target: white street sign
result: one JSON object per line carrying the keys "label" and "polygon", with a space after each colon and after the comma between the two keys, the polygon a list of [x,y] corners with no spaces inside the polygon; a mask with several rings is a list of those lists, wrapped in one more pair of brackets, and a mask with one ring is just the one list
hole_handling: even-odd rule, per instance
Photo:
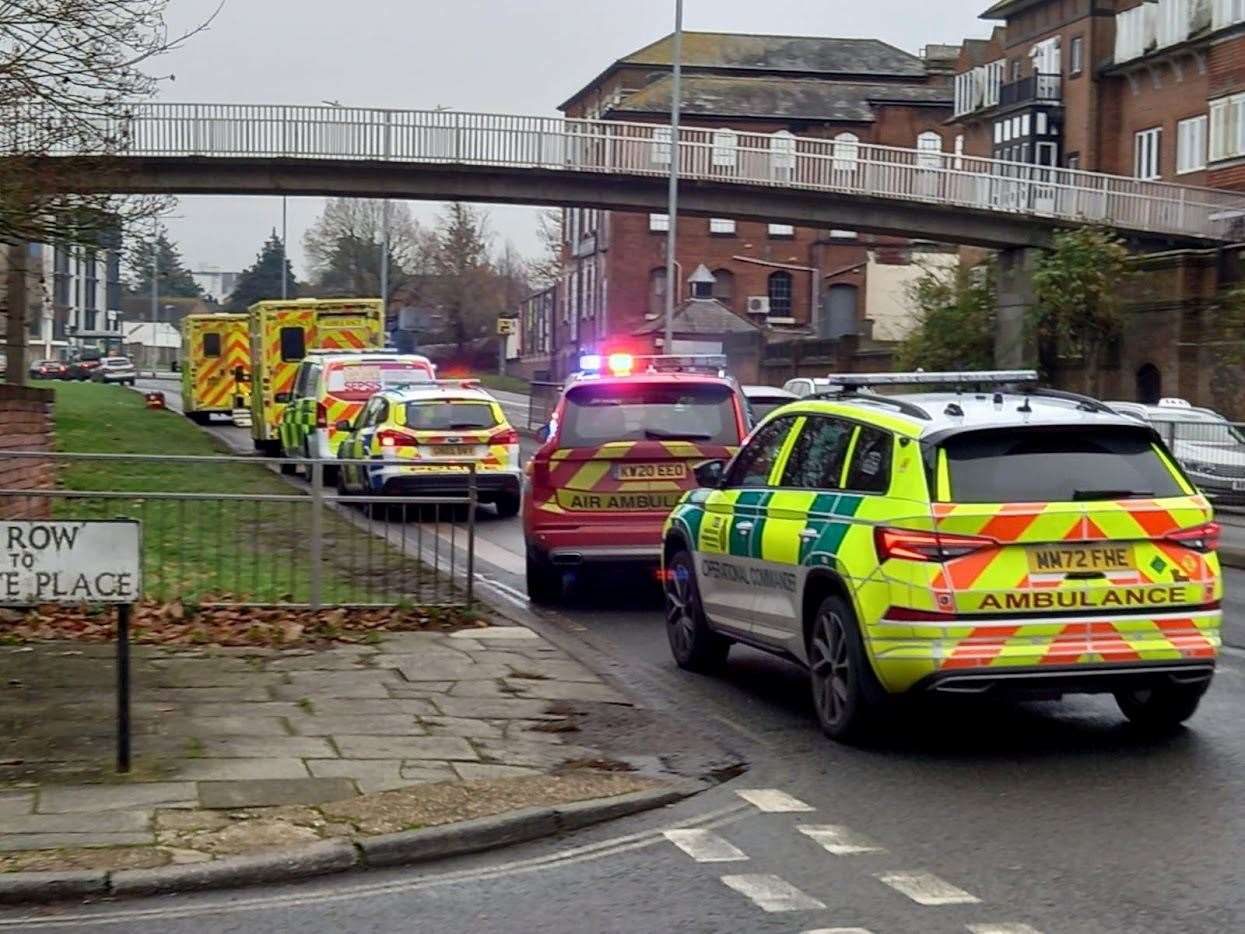
{"label": "white street sign", "polygon": [[26,605],[44,603],[137,603],[142,594],[140,553],[141,527],[140,522],[123,520],[95,521],[18,521],[0,520],[0,605]]}

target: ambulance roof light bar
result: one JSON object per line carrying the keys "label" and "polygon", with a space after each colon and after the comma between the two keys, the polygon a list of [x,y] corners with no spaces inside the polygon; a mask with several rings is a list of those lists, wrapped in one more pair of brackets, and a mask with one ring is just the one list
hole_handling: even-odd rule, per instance
{"label": "ambulance roof light bar", "polygon": [[975,386],[1032,384],[1039,380],[1036,370],[995,370],[991,371],[962,371],[928,372],[920,371],[901,373],[868,373],[828,374],[828,381],[831,386],[847,390],[883,386],[928,385],[971,385]]}

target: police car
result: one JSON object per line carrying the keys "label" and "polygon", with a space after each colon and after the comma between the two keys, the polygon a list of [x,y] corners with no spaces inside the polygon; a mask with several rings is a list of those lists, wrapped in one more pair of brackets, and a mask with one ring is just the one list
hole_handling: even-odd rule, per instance
{"label": "police car", "polygon": [[339,493],[389,496],[466,495],[472,482],[470,465],[474,463],[475,485],[480,501],[494,504],[500,517],[513,517],[520,509],[521,479],[518,432],[508,423],[499,402],[472,380],[444,380],[421,386],[384,390],[372,396],[353,422],[340,422],[336,427],[344,436],[337,453],[341,460],[371,460],[375,464],[343,464],[338,475]]}
{"label": "police car", "polygon": [[[832,376],[837,395],[817,395],[785,407],[760,425],[734,460],[705,463],[696,473],[701,486],[683,498],[665,524],[663,548],[668,634],[674,658],[684,668],[706,672],[722,664],[735,641],[790,658],[808,666],[819,724],[828,735],[848,741],[865,735],[887,698],[901,694],[1112,693],[1127,718],[1150,727],[1171,727],[1192,715],[1211,680],[1220,643],[1222,585],[1217,554],[1219,530],[1207,501],[1186,478],[1154,430],[1090,398],[1034,386],[1036,373],[1013,371]],[[910,384],[953,386],[955,390],[884,396],[865,391],[871,386]]]}
{"label": "police car", "polygon": [[724,356],[639,356],[617,353],[582,357],[580,372],[569,379],[544,432],[544,443],[526,467],[525,525],[527,592],[534,602],[556,602],[561,596],[564,572],[587,564],[624,563],[657,566],[660,560],[662,525],[669,512],[695,483],[693,473],[700,462],[732,456],[746,432],[747,417],[742,396],[733,380],[726,376]]}

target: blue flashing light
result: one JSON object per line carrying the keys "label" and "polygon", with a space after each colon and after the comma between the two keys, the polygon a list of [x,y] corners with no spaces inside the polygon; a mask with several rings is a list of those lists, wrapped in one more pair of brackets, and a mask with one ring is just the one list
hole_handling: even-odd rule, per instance
{"label": "blue flashing light", "polygon": [[595,372],[600,371],[602,364],[602,357],[598,354],[589,354],[581,356],[579,362],[580,370],[586,372]]}

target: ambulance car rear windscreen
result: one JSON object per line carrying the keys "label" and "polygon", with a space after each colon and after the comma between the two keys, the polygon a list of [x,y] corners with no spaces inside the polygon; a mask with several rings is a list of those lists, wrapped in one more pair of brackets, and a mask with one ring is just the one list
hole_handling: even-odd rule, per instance
{"label": "ambulance car rear windscreen", "polygon": [[949,438],[943,446],[947,456],[950,479],[950,501],[960,503],[1004,503],[1065,502],[1175,497],[1184,495],[1178,481],[1155,450],[1150,433],[1142,429],[1096,426],[1092,427],[1013,428],[967,432]]}
{"label": "ambulance car rear windscreen", "polygon": [[327,376],[327,391],[336,398],[344,401],[363,402],[378,392],[406,385],[431,382],[434,378],[425,365],[413,362],[394,361],[390,362],[366,362],[339,364],[330,367]]}
{"label": "ambulance car rear windscreen", "polygon": [[588,447],[616,441],[682,441],[735,446],[739,441],[732,390],[728,386],[711,384],[606,383],[574,387],[568,392],[560,443],[563,447]]}

